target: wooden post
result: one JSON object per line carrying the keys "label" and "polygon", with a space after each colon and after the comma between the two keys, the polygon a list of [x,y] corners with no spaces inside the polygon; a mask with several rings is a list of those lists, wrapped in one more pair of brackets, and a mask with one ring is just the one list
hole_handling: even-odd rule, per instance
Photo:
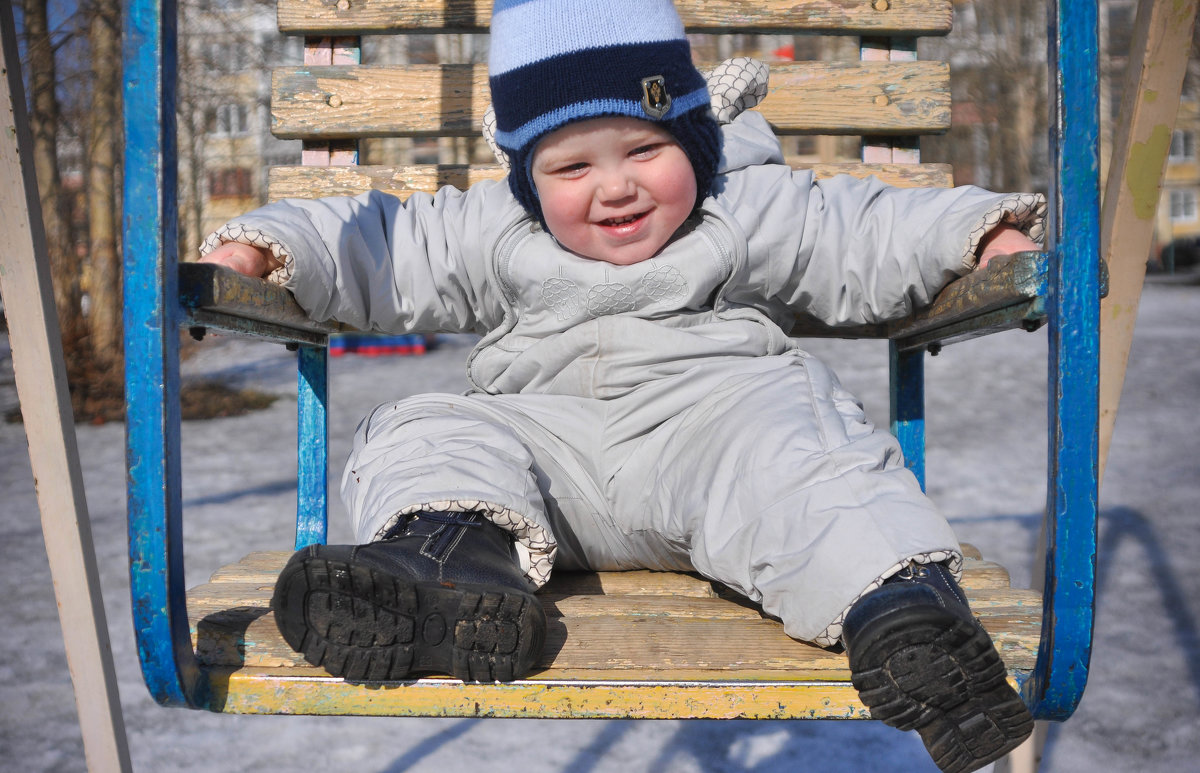
{"label": "wooden post", "polygon": [[[1101,216],[1100,248],[1109,270],[1109,293],[1101,302],[1099,452],[1099,478],[1102,479],[1123,383],[1145,270],[1170,142],[1188,58],[1199,0],[1142,0],[1138,9],[1120,115],[1124,117],[1115,133]],[[1028,741],[995,766],[995,773],[1032,773],[1038,769],[1046,739],[1046,723],[1041,721]]]}
{"label": "wooden post", "polygon": [[54,305],[38,191],[30,159],[31,141],[11,6],[7,4],[0,12],[3,58],[7,77],[0,80],[5,112],[0,130],[0,233],[4,241],[0,253],[0,290],[5,300],[17,390],[27,436],[43,530],[88,767],[92,771],[127,771],[131,770],[92,541],[68,393],[59,326]]}
{"label": "wooden post", "polygon": [[1101,251],[1109,270],[1109,293],[1101,302],[1099,468],[1101,485],[1123,384],[1153,234],[1154,222],[1190,49],[1199,0],[1142,0],[1138,11],[1120,115],[1124,117],[1115,132],[1101,218]]}

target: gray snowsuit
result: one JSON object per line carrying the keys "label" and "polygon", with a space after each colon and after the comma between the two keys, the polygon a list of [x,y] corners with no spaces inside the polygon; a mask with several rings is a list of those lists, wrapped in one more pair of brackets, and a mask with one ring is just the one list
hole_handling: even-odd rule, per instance
{"label": "gray snowsuit", "polygon": [[822,181],[784,165],[777,142],[760,115],[748,112],[724,128],[724,155],[714,192],[655,258],[627,267],[581,258],[563,249],[519,207],[502,181],[401,200],[382,194],[273,204],[230,223],[213,238],[270,246],[287,259],[283,280],[310,315],[375,330],[476,332],[484,336],[467,360],[472,391],[465,395],[431,394],[379,406],[360,424],[341,485],[360,542],[376,540],[406,513],[427,509],[480,511],[515,535],[526,575],[536,588],[548,579],[552,565],[568,568],[693,570],[736,589],[782,619],[789,636],[828,645],[838,641],[843,613],[856,599],[910,562],[948,561],[956,571],[962,559],[954,533],[905,467],[895,438],[869,424],[858,401],[786,332],[796,311],[832,324],[886,321],[926,303],[952,278],[973,268],[978,240],[1001,219],[1034,228],[1044,206],[1036,195],[998,195],[975,188],[904,190],[846,176]]}

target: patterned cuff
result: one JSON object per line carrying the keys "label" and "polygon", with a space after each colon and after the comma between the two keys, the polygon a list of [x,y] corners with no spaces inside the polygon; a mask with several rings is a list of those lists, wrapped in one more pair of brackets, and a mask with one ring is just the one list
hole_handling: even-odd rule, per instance
{"label": "patterned cuff", "polygon": [[232,221],[206,237],[199,250],[202,257],[209,254],[223,243],[240,243],[269,250],[274,258],[282,263],[282,266],[271,272],[267,278],[270,282],[280,285],[286,284],[292,277],[294,261],[290,253],[282,243],[258,229],[248,227]]}
{"label": "patterned cuff", "polygon": [[710,72],[704,73],[711,98],[713,114],[719,124],[730,124],[738,115],[760,103],[767,96],[769,73],[768,64],[749,57],[734,57],[719,64]]}
{"label": "patterned cuff", "polygon": [[970,233],[962,257],[962,267],[964,271],[973,270],[978,262],[977,251],[984,237],[1000,224],[1005,223],[1015,226],[1033,241],[1041,244],[1045,235],[1046,201],[1044,195],[1033,193],[1015,193],[1008,195],[983,214]]}
{"label": "patterned cuff", "polygon": [[945,563],[956,581],[961,580],[963,564],[962,552],[947,550],[936,550],[916,555],[898,563],[882,573],[845,608],[813,641],[819,646],[832,647],[840,642],[845,617],[853,606],[864,596],[881,586],[885,580],[912,564],[924,564]]}

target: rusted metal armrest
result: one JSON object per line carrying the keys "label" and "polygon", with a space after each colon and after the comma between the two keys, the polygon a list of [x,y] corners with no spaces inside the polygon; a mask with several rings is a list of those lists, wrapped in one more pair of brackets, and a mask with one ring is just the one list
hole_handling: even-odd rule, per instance
{"label": "rusted metal armrest", "polygon": [[829,326],[807,319],[798,320],[791,335],[802,337],[887,338],[896,341],[900,350],[933,347],[1017,326],[1032,330],[1039,328],[1045,315],[1044,303],[1048,258],[1041,252],[1022,252],[994,258],[985,269],[967,274],[948,285],[930,305],[905,318],[875,325]]}
{"label": "rusted metal armrest", "polygon": [[[809,319],[798,319],[791,335],[804,337],[887,338],[896,341],[901,350],[938,346],[1008,328],[1037,329],[1043,320],[1047,257],[1041,252],[1024,252],[994,258],[984,270],[972,272],[949,284],[930,305],[905,318],[882,324],[832,327]],[[288,290],[263,280],[248,277],[214,264],[186,263],[179,265],[180,298],[185,312],[185,324],[194,328],[214,328],[290,342],[324,344],[329,335],[351,329],[336,322],[316,322],[310,319]]]}
{"label": "rusted metal armrest", "polygon": [[325,345],[329,335],[352,329],[340,323],[313,321],[299,305],[288,290],[264,280],[246,276],[224,267],[206,263],[181,263],[179,267],[179,298],[185,314],[184,324],[193,330],[195,336],[210,328],[257,336],[289,343]]}

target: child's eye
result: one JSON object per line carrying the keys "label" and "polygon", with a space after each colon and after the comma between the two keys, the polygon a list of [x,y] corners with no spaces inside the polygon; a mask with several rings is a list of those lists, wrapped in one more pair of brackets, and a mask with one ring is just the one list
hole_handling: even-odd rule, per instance
{"label": "child's eye", "polygon": [[635,157],[644,157],[652,155],[661,147],[662,143],[651,143],[639,146],[630,151],[630,156]]}
{"label": "child's eye", "polygon": [[560,176],[577,176],[582,173],[588,168],[588,164],[581,162],[561,166],[554,169],[553,174]]}

